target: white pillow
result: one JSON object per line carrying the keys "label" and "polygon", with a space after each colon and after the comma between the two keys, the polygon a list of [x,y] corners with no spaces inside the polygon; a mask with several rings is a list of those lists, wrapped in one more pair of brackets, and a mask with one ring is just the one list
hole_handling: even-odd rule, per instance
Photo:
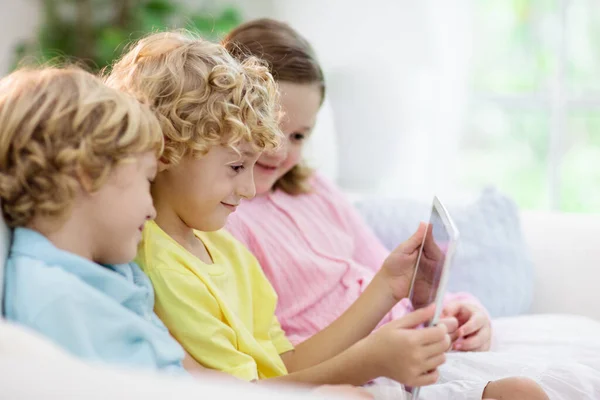
{"label": "white pillow", "polygon": [[[487,188],[481,194],[478,200],[469,204],[447,204],[461,237],[451,271],[448,284],[448,292],[467,292],[475,295],[487,309],[492,317],[503,317],[529,313],[532,301],[534,285],[534,270],[520,225],[519,212],[515,202],[493,188]],[[357,207],[384,245],[391,250],[410,236],[421,221],[427,221],[432,203],[396,198],[379,198],[356,203]]]}

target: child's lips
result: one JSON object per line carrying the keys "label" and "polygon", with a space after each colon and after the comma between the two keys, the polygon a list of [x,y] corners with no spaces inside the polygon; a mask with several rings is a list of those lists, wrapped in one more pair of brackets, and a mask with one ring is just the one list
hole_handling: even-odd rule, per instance
{"label": "child's lips", "polygon": [[272,172],[276,171],[278,167],[276,166],[272,166],[260,163],[255,164],[257,165],[263,170],[267,172]]}
{"label": "child's lips", "polygon": [[236,210],[238,205],[234,205],[222,202],[221,204],[226,208],[233,212]]}

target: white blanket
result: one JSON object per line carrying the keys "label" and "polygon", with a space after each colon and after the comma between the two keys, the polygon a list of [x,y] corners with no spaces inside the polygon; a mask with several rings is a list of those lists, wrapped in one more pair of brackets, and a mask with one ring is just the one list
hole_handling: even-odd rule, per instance
{"label": "white blanket", "polygon": [[600,399],[600,323],[588,318],[568,315],[534,315],[499,319],[494,321],[494,340],[491,352],[477,353],[449,353],[448,361],[441,369],[441,384],[453,381],[494,380],[510,376],[523,376],[532,378],[540,383],[551,399],[586,399],[595,400]]}
{"label": "white blanket", "polygon": [[[584,317],[560,315],[535,315],[494,320],[495,337],[492,351],[481,353],[450,353],[446,364],[441,369],[441,379],[439,383],[422,390],[422,399],[469,399],[489,381],[511,376],[525,376],[537,380],[543,387],[551,399],[586,400],[600,400],[600,323]],[[14,329],[0,321],[0,387],[12,390],[15,399],[41,398],[39,393],[50,390],[56,394],[72,392],[73,386],[61,381],[67,379],[72,382],[73,371],[88,371],[82,363],[69,357],[45,341],[41,340],[25,331]],[[158,387],[171,391],[176,388],[194,398],[198,391],[190,387],[201,383],[162,383],[154,377],[148,388],[155,394],[153,398],[160,398]],[[110,389],[109,379],[98,379],[98,371],[88,375],[96,378],[94,382],[105,382],[104,389],[90,383],[86,389],[86,379],[78,379],[77,389],[89,394],[94,392],[101,398],[106,398],[104,390]],[[124,388],[137,389],[144,387],[132,378],[126,386],[119,386],[124,398],[130,398]],[[402,398],[397,384],[388,389],[394,399]],[[50,369],[43,371],[41,360],[50,361]],[[39,378],[47,375],[51,368],[53,372],[50,378],[43,381]],[[250,398],[249,388],[244,388],[246,398]],[[377,395],[385,394],[385,388],[379,388]],[[256,391],[264,400],[270,397]],[[118,384],[127,383],[128,379],[121,379]],[[33,369],[40,369],[37,375]]]}

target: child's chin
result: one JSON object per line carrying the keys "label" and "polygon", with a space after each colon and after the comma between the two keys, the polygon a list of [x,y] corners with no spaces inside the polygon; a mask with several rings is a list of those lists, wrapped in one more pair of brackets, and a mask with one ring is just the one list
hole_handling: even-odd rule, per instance
{"label": "child's chin", "polygon": [[269,182],[263,182],[259,184],[256,185],[256,196],[258,196],[262,195],[271,191],[275,183],[275,181],[271,183]]}
{"label": "child's chin", "polygon": [[226,226],[228,215],[224,216],[214,217],[211,221],[207,221],[201,226],[195,229],[205,232],[210,232],[217,231],[222,229]]}

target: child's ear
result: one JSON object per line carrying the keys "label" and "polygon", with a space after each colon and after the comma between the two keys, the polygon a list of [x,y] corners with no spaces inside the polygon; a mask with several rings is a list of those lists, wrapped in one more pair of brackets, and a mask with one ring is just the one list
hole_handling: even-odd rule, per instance
{"label": "child's ear", "polygon": [[76,167],[75,172],[76,177],[80,184],[83,190],[87,193],[91,193],[95,190],[94,185],[92,178],[82,169],[81,165],[80,165]]}
{"label": "child's ear", "polygon": [[170,167],[170,164],[168,160],[163,157],[160,157],[158,161],[158,173],[162,172],[166,170]]}

